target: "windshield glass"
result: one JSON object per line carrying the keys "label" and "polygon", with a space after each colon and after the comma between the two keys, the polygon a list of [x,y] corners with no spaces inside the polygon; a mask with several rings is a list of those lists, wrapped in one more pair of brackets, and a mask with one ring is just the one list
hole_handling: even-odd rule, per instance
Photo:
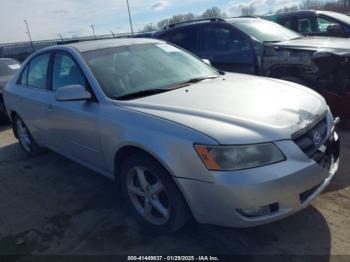
{"label": "windshield glass", "polygon": [[1,59],[0,62],[0,76],[10,76],[14,74],[20,69],[20,65],[18,61],[11,59]]}
{"label": "windshield glass", "polygon": [[150,90],[163,89],[170,90],[176,86],[192,79],[198,78],[215,77],[219,73],[197,58],[173,46],[163,43],[158,44],[146,44],[116,47],[85,52],[84,51],[83,56],[87,62],[100,85],[109,97],[117,99],[120,97],[144,91]]}
{"label": "windshield glass", "polygon": [[340,13],[332,12],[321,12],[324,14],[328,16],[338,20],[342,22],[350,25],[350,16],[345,15]]}
{"label": "windshield glass", "polygon": [[279,42],[299,38],[302,36],[278,24],[273,22],[260,19],[245,19],[243,20],[231,21],[235,26],[246,34],[262,42]]}

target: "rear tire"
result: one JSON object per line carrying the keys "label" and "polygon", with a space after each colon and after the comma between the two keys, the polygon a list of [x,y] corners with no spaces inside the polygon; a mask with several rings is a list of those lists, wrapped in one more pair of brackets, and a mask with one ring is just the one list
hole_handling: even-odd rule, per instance
{"label": "rear tire", "polygon": [[190,215],[190,211],[180,191],[177,187],[171,176],[162,165],[150,156],[141,152],[133,155],[127,158],[122,165],[120,175],[120,184],[123,195],[127,201],[129,207],[140,223],[144,225],[149,230],[160,233],[173,232],[179,229],[188,222]]}
{"label": "rear tire", "polygon": [[32,156],[36,156],[40,154],[44,151],[43,148],[38,145],[25,124],[21,118],[17,115],[16,114],[13,120],[13,126],[14,132],[16,135],[22,148],[28,155]]}

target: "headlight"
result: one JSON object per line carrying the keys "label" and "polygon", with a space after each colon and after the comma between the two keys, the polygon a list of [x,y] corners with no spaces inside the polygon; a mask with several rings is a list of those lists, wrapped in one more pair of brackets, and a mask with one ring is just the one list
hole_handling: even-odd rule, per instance
{"label": "headlight", "polygon": [[233,146],[216,146],[198,145],[198,144],[194,146],[198,154],[203,162],[209,170],[234,170],[251,168],[276,163],[285,160],[285,157],[279,149],[272,143],[264,143],[260,144]]}

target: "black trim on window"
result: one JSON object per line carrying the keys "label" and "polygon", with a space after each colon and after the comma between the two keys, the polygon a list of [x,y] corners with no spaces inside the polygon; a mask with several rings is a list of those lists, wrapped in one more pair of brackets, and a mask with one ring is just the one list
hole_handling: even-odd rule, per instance
{"label": "black trim on window", "polygon": [[55,92],[52,88],[52,86],[53,76],[52,78],[53,72],[54,63],[56,55],[56,54],[60,53],[63,55],[65,55],[72,59],[73,62],[77,65],[78,69],[84,78],[85,80],[85,87],[88,92],[90,92],[91,96],[91,97],[90,101],[98,103],[98,100],[85,74],[80,65],[74,57],[73,55],[66,51],[62,50],[54,50],[53,58],[51,62],[50,75],[50,91]]}
{"label": "black trim on window", "polygon": [[[28,62],[26,66],[27,68],[28,66],[27,83],[26,87],[34,88],[38,90],[42,90],[45,91],[49,90],[48,87],[48,80],[49,74],[50,60],[52,55],[52,51],[51,50],[49,51],[40,52],[40,53],[34,55]],[[28,79],[29,78],[30,66],[33,60],[40,56],[44,55],[48,54],[49,54],[49,61],[47,69],[46,85],[45,89],[44,89],[37,87],[33,86],[29,86]],[[24,69],[21,73],[21,77],[24,71]]]}

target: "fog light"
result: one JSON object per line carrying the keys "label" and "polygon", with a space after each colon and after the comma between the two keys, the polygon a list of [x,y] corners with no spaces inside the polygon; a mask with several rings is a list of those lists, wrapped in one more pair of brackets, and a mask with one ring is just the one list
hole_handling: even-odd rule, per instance
{"label": "fog light", "polygon": [[257,207],[250,208],[244,209],[237,209],[238,212],[242,215],[246,217],[257,217],[267,215],[272,213],[278,211],[279,208],[278,203],[273,203],[273,204]]}

